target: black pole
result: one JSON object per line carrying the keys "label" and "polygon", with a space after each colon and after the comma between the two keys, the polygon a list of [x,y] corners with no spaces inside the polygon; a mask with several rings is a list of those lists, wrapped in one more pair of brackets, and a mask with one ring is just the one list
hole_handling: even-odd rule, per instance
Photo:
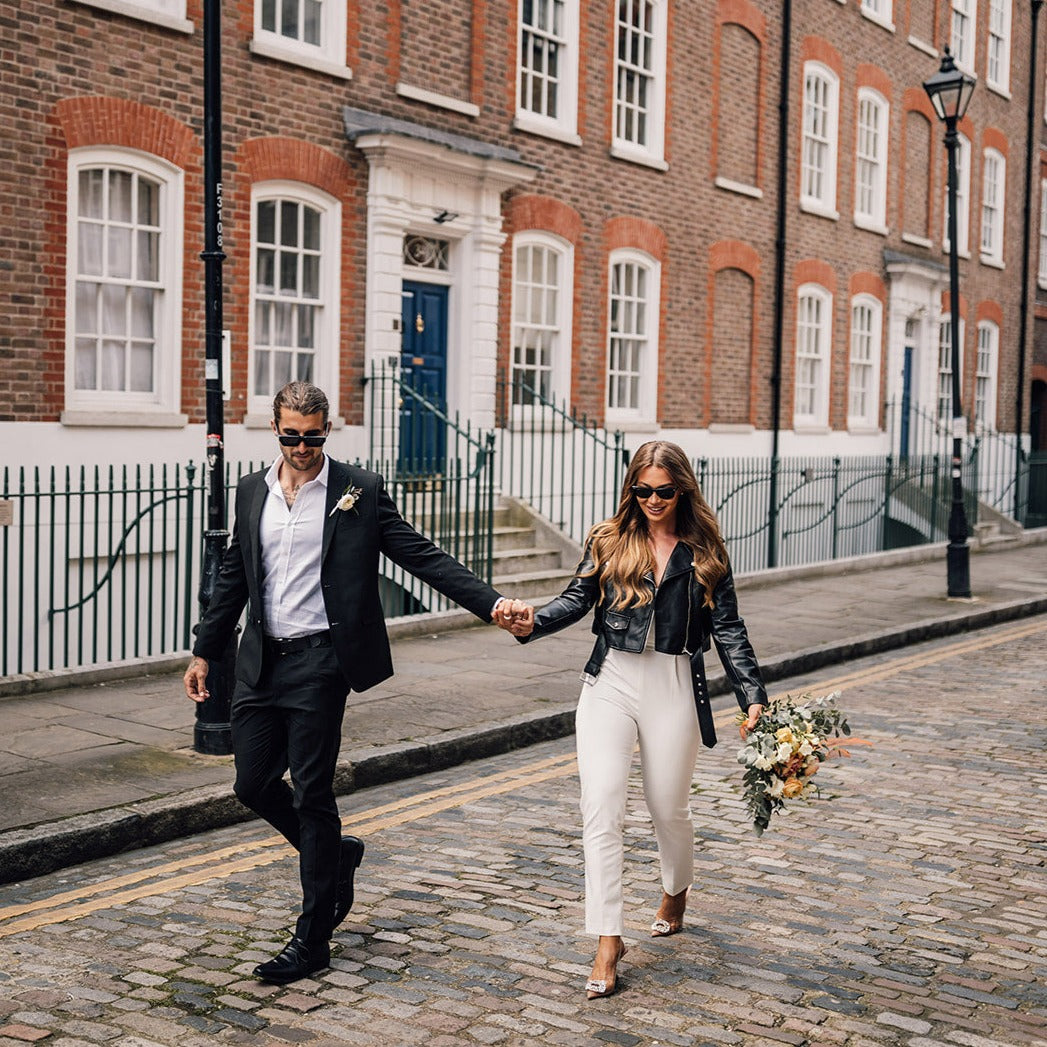
{"label": "black pole", "polygon": [[[205,264],[205,384],[206,396],[207,528],[204,533],[204,553],[199,596],[202,614],[206,611],[215,588],[229,535],[226,526],[224,469],[224,431],[222,389],[222,264],[226,256],[222,250],[221,113],[221,21],[220,0],[204,0],[203,23],[204,77],[204,140],[205,250],[200,254]],[[231,753],[230,711],[235,659],[235,638],[219,660],[210,662],[207,683],[210,698],[197,705],[193,748],[195,752],[224,756]]]}
{"label": "black pole", "polygon": [[779,448],[781,404],[781,382],[783,351],[785,273],[786,263],[786,235],[789,141],[789,81],[790,77],[792,0],[783,0],[782,47],[779,105],[776,237],[775,250],[775,292],[773,325],[772,410],[772,432],[771,471],[769,487],[767,567],[777,567],[778,555],[777,545]]}
{"label": "black pole", "polygon": [[1037,68],[1038,18],[1044,0],[1031,0],[1032,22],[1026,120],[1026,176],[1023,209],[1023,245],[1021,301],[1019,315],[1018,358],[1015,418],[1015,436],[1016,434],[1013,515],[1016,521],[1023,523],[1021,503],[1021,479],[1023,459],[1023,412],[1025,393],[1026,322],[1029,305],[1031,218],[1031,199],[1033,174],[1035,113],[1039,72]]}
{"label": "black pole", "polygon": [[957,222],[957,180],[956,157],[957,141],[956,118],[951,116],[947,121],[945,139],[948,158],[948,204],[952,395],[952,421],[953,443],[951,466],[952,484],[952,503],[948,527],[947,572],[948,597],[967,598],[971,597],[969,566],[968,528],[964,507],[962,481],[962,432],[965,427],[962,413],[959,341],[960,321]]}

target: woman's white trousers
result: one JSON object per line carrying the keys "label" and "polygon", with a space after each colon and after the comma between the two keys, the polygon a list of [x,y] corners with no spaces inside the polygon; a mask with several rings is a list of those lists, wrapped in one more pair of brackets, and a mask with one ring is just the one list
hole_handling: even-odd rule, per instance
{"label": "woman's white trousers", "polygon": [[634,750],[639,745],[644,795],[655,828],[664,891],[672,896],[691,886],[694,869],[694,841],[689,799],[692,777],[700,739],[687,655],[671,656],[651,650],[635,654],[610,649],[598,677],[583,685],[576,716],[576,739],[581,791],[585,869],[585,930],[596,935],[622,935],[624,927],[623,894],[623,830],[628,779]]}

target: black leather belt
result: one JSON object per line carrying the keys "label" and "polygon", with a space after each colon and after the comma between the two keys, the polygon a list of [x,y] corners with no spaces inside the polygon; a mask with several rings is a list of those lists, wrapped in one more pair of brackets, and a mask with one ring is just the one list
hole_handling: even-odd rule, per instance
{"label": "black leather belt", "polygon": [[278,638],[266,636],[264,640],[267,651],[277,655],[283,656],[309,649],[327,647],[331,646],[331,635],[329,629],[316,633],[289,638]]}

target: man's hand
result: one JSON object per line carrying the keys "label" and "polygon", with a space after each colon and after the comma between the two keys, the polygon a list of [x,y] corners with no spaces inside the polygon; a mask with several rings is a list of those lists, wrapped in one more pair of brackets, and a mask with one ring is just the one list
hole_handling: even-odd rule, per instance
{"label": "man's hand", "polygon": [[495,609],[494,620],[499,627],[515,636],[527,636],[533,631],[534,623],[534,609],[532,605],[520,600],[504,598]]}
{"label": "man's hand", "polygon": [[747,719],[739,725],[740,734],[743,740],[747,737],[748,733],[755,727],[762,714],[764,706],[760,704],[752,704],[746,709]]}
{"label": "man's hand", "polygon": [[192,700],[199,703],[204,701],[210,696],[206,688],[206,679],[209,667],[208,662],[202,658],[194,655],[184,675],[183,681],[187,697]]}

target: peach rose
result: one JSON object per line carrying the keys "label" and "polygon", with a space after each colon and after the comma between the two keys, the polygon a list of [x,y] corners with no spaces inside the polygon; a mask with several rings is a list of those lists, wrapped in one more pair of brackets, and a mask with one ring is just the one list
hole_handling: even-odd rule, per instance
{"label": "peach rose", "polygon": [[801,795],[804,787],[802,782],[798,779],[794,777],[786,780],[783,787],[783,794],[785,798],[794,798]]}

